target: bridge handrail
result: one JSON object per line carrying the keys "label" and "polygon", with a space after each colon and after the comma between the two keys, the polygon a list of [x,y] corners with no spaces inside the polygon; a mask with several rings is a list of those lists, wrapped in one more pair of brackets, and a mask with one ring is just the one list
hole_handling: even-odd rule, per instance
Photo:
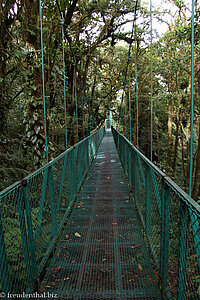
{"label": "bridge handrail", "polygon": [[0,281],[2,293],[20,293],[32,290],[33,286],[37,281],[55,245],[64,224],[72,208],[76,195],[80,188],[86,174],[92,161],[95,156],[101,141],[105,133],[105,127],[102,128],[70,148],[53,160],[38,170],[24,178],[21,182],[17,182],[0,193]]}
{"label": "bridge handrail", "polygon": [[[180,187],[167,175],[162,171],[151,161],[141,152],[132,144],[131,144],[129,140],[119,132],[117,130],[117,133],[124,138],[124,139],[129,145],[146,163],[147,164],[156,172],[158,176],[162,177],[171,188],[174,189],[174,190],[182,199],[184,201],[192,208],[196,210],[196,212],[200,217],[200,205],[190,196]],[[113,127],[113,131],[116,131],[114,128]]]}
{"label": "bridge handrail", "polygon": [[112,127],[112,131],[117,149],[128,179],[143,226],[145,236],[147,241],[156,267],[155,272],[156,276],[160,283],[161,289],[164,297],[168,299],[198,299],[200,295],[200,229],[199,225],[200,219],[200,205],[185,192],[172,180],[128,141],[129,140]]}
{"label": "bridge handrail", "polygon": [[[85,141],[92,138],[96,133],[97,132],[95,132],[90,135],[91,136],[86,137],[82,140],[77,143],[69,148],[58,156],[40,168],[36,170],[32,173],[28,175],[25,177],[23,178],[27,180],[42,172],[57,161],[61,159],[68,153],[72,151]],[[14,183],[1,191],[0,192],[0,201],[6,195],[14,189],[21,186],[21,181],[18,181]],[[103,127],[99,129],[100,130],[102,130],[102,128],[106,129]]]}

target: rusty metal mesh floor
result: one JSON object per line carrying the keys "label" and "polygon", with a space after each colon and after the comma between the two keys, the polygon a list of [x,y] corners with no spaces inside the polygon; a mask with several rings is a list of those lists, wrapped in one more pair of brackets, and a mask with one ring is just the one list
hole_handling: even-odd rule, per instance
{"label": "rusty metal mesh floor", "polygon": [[128,188],[111,132],[108,131],[102,141],[97,156],[92,165],[87,177],[79,194],[62,239],[58,246],[49,268],[40,288],[41,293],[43,291],[57,294],[59,299],[160,299],[160,295],[157,282],[150,262],[137,219],[136,214],[129,192]]}

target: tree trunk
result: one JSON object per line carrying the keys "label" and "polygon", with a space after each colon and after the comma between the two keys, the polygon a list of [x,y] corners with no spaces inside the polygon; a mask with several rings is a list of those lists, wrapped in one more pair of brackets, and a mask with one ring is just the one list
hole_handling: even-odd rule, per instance
{"label": "tree trunk", "polygon": [[[200,116],[199,118],[199,126],[198,139],[197,152],[195,164],[194,180],[192,192],[192,196],[194,199],[199,197],[200,195]],[[198,76],[198,95],[199,99],[198,99],[200,102],[200,70],[199,63],[197,66],[199,71]],[[200,115],[200,103],[199,105],[199,117]]]}
{"label": "tree trunk", "polygon": [[194,174],[194,179],[192,193],[192,197],[195,199],[197,196],[197,191],[199,183],[200,166],[200,118],[199,120],[199,128],[198,139],[198,143],[196,155],[195,167]]}
{"label": "tree trunk", "polygon": [[5,106],[6,102],[4,93],[5,89],[5,83],[4,83],[6,71],[6,57],[5,53],[6,45],[7,44],[6,41],[7,37],[6,36],[6,29],[4,21],[3,8],[1,3],[0,8],[0,117],[0,133],[1,135],[4,131],[6,126],[6,108]]}
{"label": "tree trunk", "polygon": [[155,120],[156,115],[155,114],[155,110],[153,113],[154,117],[153,121],[154,125],[154,127],[156,135],[156,139],[157,151],[158,159],[158,163],[160,163],[160,152],[159,139],[159,135],[157,127]]}
{"label": "tree trunk", "polygon": [[168,140],[167,157],[168,165],[171,166],[171,162],[172,146],[172,128],[173,116],[173,112],[172,101],[171,96],[169,101],[168,108]]}
{"label": "tree trunk", "polygon": [[176,168],[177,155],[178,149],[179,133],[179,127],[180,123],[179,116],[179,111],[181,106],[180,95],[179,90],[178,92],[178,107],[177,112],[176,127],[175,143],[174,148],[174,157],[173,161],[172,168],[175,172]]}

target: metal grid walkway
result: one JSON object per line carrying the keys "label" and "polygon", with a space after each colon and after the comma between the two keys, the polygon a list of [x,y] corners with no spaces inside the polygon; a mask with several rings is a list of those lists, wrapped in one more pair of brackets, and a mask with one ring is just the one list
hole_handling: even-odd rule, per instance
{"label": "metal grid walkway", "polygon": [[160,294],[158,290],[158,285],[147,252],[125,178],[111,132],[107,132],[101,143],[97,156],[90,169],[87,177],[79,194],[63,237],[57,248],[55,255],[44,279],[41,285],[40,291],[42,291],[58,294],[59,299],[141,299],[160,299]]}

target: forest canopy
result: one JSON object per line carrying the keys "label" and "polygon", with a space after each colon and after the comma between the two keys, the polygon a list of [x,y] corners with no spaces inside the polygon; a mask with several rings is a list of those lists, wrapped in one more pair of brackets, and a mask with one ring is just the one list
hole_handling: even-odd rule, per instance
{"label": "forest canopy", "polygon": [[[150,123],[151,79],[150,14],[149,1],[115,0],[103,0],[99,1],[89,0],[42,0],[42,13],[44,56],[44,75],[48,143],[50,159],[54,158],[65,150],[65,129],[64,76],[66,81],[68,148],[77,142],[77,122],[76,118],[78,114],[78,133],[80,140],[101,126],[111,110],[115,126],[124,134],[125,111],[127,115],[127,124],[132,126],[131,141],[136,145],[137,134],[136,95],[137,90],[139,111],[138,118],[139,148],[148,158],[150,154]],[[45,164],[45,144],[42,81],[41,37],[39,0],[2,0],[0,4],[0,147],[0,190],[4,188]],[[153,61],[153,162],[176,181],[181,187],[188,191],[189,180],[191,108],[191,4],[183,0],[167,0],[153,3]],[[192,196],[196,201],[200,200],[200,55],[200,4],[195,0],[194,33],[194,136]],[[121,101],[124,93],[129,94],[131,101],[130,107]],[[63,74],[63,54],[62,23],[64,35],[64,50],[65,74]],[[127,61],[131,80],[124,84],[127,73]],[[137,88],[136,85],[136,70],[137,72]],[[135,15],[136,2],[137,10]]]}

